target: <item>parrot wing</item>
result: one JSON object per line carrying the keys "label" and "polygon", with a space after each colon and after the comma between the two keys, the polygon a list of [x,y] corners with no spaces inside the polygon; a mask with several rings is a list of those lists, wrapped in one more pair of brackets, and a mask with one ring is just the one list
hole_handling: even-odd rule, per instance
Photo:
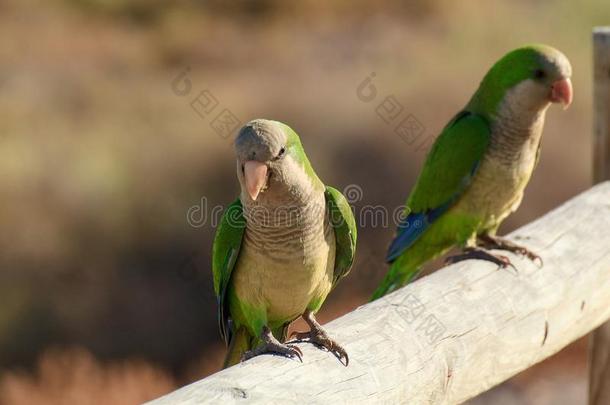
{"label": "parrot wing", "polygon": [[334,269],[333,288],[341,278],[348,274],[354,260],[356,247],[357,233],[357,229],[355,219],[351,208],[348,202],[341,192],[331,187],[327,186],[325,192],[325,197],[330,216],[330,220],[335,233],[336,245],[335,264]]}
{"label": "parrot wing", "polygon": [[214,288],[218,303],[218,318],[220,333],[227,344],[229,340],[229,317],[227,307],[226,295],[232,272],[235,266],[239,254],[246,225],[246,221],[244,217],[241,201],[238,199],[227,208],[217,229],[213,244],[212,255],[212,265]]}
{"label": "parrot wing", "polygon": [[451,120],[438,137],[426,159],[423,169],[412,192],[408,198],[404,213],[404,217],[398,226],[396,235],[389,248],[386,258],[387,262],[392,262],[414,243],[436,219],[446,211],[459,198],[469,185],[489,144],[490,132],[489,124],[482,116],[466,111],[462,111]]}

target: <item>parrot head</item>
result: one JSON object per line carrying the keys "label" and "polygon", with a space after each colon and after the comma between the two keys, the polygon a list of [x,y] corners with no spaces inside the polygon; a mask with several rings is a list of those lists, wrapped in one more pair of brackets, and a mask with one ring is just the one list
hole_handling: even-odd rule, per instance
{"label": "parrot head", "polygon": [[561,103],[565,109],[571,104],[573,96],[571,80],[572,69],[569,61],[565,55],[556,49],[546,45],[529,45],[511,51],[499,60],[490,70],[484,78],[477,92],[471,101],[470,106],[473,110],[491,116],[495,115],[503,101],[510,99],[511,104],[523,111],[537,112],[543,110],[552,103]]}
{"label": "parrot head", "polygon": [[312,186],[320,182],[316,176],[305,154],[298,135],[289,127],[281,122],[262,119],[256,119],[248,123],[240,129],[235,141],[235,149],[237,157],[237,173],[243,196],[255,201],[263,196],[268,200],[282,200],[282,198],[292,194],[297,194],[305,196]]}

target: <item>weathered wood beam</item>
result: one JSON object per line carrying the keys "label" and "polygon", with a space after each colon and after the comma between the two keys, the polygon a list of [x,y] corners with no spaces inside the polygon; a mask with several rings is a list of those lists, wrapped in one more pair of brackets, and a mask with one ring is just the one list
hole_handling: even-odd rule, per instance
{"label": "weathered wood beam", "polygon": [[235,403],[245,401],[256,404],[287,403],[437,403],[450,404],[459,403],[484,391],[557,352],[570,343],[586,334],[610,318],[610,181],[589,190],[539,219],[512,233],[511,238],[539,253],[545,261],[541,269],[528,260],[509,254],[518,271],[498,268],[488,262],[466,261],[444,268],[377,301],[363,306],[327,324],[328,332],[346,347],[351,362],[346,368],[333,356],[308,344],[299,344],[304,353],[303,363],[275,356],[261,356],[213,375],[150,403],[156,405],[170,404]]}

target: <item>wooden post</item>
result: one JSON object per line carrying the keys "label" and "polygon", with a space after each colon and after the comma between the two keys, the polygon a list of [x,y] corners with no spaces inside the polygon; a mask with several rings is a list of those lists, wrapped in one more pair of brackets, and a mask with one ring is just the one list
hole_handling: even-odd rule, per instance
{"label": "wooden post", "polygon": [[593,85],[594,99],[594,182],[596,183],[610,179],[610,27],[599,27],[594,29],[593,34],[594,70],[594,81]]}
{"label": "wooden post", "polygon": [[[594,182],[599,182],[610,179],[610,27],[596,27],[593,31],[594,77],[594,131]],[[592,333],[590,340],[589,361],[589,405],[610,405],[610,323],[609,321]]]}

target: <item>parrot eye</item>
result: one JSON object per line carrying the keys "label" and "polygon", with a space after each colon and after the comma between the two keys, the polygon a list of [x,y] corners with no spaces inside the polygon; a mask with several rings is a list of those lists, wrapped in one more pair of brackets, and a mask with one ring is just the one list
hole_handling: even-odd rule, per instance
{"label": "parrot eye", "polygon": [[534,72],[534,77],[537,79],[542,79],[546,77],[546,73],[541,69],[536,69]]}
{"label": "parrot eye", "polygon": [[286,150],[285,147],[282,147],[279,152],[275,159],[279,159],[284,155]]}

